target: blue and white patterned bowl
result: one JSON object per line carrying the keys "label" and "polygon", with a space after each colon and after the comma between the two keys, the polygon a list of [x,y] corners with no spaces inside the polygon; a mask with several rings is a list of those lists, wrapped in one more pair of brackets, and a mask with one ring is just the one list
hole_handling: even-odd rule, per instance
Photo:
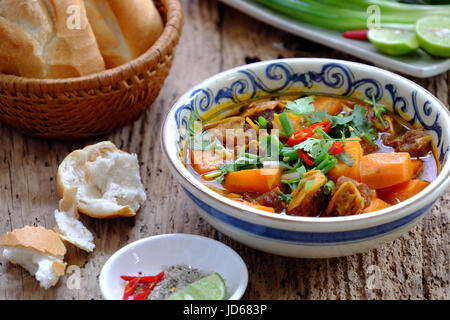
{"label": "blue and white patterned bowl", "polygon": [[[231,69],[216,75],[202,82],[181,97],[168,114],[162,129],[161,138],[163,154],[170,170],[196,205],[200,215],[218,230],[236,240],[256,249],[284,256],[320,258],[342,256],[365,251],[397,237],[414,226],[449,185],[450,179],[449,143],[450,139],[450,118],[448,110],[438,99],[418,85],[398,75],[372,66],[339,60],[308,58],[295,58],[260,62]],[[197,180],[183,164],[180,158],[180,146],[185,135],[190,114],[194,109],[201,117],[219,110],[225,115],[228,106],[265,95],[284,94],[293,92],[332,94],[370,100],[373,94],[379,102],[387,104],[393,112],[409,122],[421,124],[431,135],[438,151],[441,171],[436,180],[420,193],[411,198],[396,205],[376,212],[353,216],[341,217],[298,217],[269,213],[242,205],[216,193]]]}

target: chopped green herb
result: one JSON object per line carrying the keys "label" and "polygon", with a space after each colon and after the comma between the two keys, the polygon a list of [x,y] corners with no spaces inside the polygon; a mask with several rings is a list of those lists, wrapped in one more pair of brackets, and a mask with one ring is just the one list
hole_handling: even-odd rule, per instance
{"label": "chopped green herb", "polygon": [[213,179],[218,177],[223,174],[222,171],[218,170],[217,171],[213,171],[205,174],[202,176],[206,179]]}
{"label": "chopped green herb", "polygon": [[378,104],[376,103],[375,96],[372,96],[372,100],[373,110],[377,119],[379,120],[383,127],[384,128],[388,127],[387,126],[382,116],[386,113],[386,108],[384,105]]}
{"label": "chopped green herb", "polygon": [[281,192],[280,193],[278,196],[281,201],[283,201],[288,204],[292,199],[292,194],[288,194]]}
{"label": "chopped green herb", "polygon": [[279,119],[284,131],[285,134],[288,138],[294,131],[294,130],[290,121],[288,114],[285,112],[279,114]]}
{"label": "chopped green herb", "polygon": [[323,186],[323,192],[326,196],[327,195],[331,194],[335,187],[334,181],[330,180]]}
{"label": "chopped green herb", "polygon": [[308,96],[292,101],[288,102],[286,105],[286,109],[291,112],[295,114],[300,115],[310,114],[314,112],[315,110],[313,103],[315,99],[315,96]]}
{"label": "chopped green herb", "polygon": [[260,116],[258,118],[258,123],[260,128],[265,129],[267,129],[267,121],[264,117]]}

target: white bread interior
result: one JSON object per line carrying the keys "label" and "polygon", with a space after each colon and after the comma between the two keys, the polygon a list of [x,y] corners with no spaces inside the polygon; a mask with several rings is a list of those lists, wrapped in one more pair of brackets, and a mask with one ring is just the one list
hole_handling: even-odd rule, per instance
{"label": "white bread interior", "polygon": [[127,153],[117,149],[115,145],[107,140],[72,152],[63,160],[58,169],[57,183],[59,194],[63,197],[65,191],[72,188],[78,188],[78,195],[77,207],[78,211],[92,217],[99,218],[112,218],[120,216],[128,217],[135,215],[140,206],[147,198],[140,177],[138,160],[136,155]]}
{"label": "white bread interior", "polygon": [[163,29],[163,24],[162,19],[152,0],[84,0],[88,18],[95,35],[107,68],[112,68],[118,66],[136,58],[149,49],[162,33]]}
{"label": "white bread interior", "polygon": [[[60,78],[77,77],[105,70],[105,64],[92,29],[88,21],[83,0],[1,0],[0,5],[0,72],[33,78]],[[70,5],[79,8],[79,28],[72,28],[68,22],[70,17]]]}
{"label": "white bread interior", "polygon": [[18,264],[30,272],[39,282],[41,287],[47,289],[57,284],[59,277],[65,273],[66,263],[62,261],[66,251],[64,244],[55,232],[46,229],[42,227],[35,227],[27,226],[20,229],[16,229],[2,236],[0,244],[3,248],[3,256],[14,264]]}
{"label": "white bread interior", "polygon": [[94,237],[90,231],[78,220],[79,216],[77,210],[77,187],[65,190],[63,199],[60,200],[59,206],[59,210],[55,210],[54,214],[57,226],[54,229],[63,240],[68,242],[85,251],[91,252],[95,249]]}

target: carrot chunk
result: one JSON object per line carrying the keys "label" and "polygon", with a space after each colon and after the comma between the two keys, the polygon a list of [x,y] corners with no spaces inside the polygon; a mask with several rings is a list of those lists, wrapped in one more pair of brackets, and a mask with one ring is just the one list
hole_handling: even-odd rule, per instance
{"label": "carrot chunk", "polygon": [[228,190],[232,192],[261,192],[261,193],[269,191],[276,187],[281,185],[281,177],[282,169],[266,169],[250,169],[232,172],[228,173],[225,177],[224,183],[224,187]]}
{"label": "carrot chunk", "polygon": [[331,115],[335,115],[340,113],[343,109],[343,105],[344,101],[341,99],[331,97],[323,96],[316,96],[314,100],[314,103],[315,111],[326,111]]}
{"label": "carrot chunk", "polygon": [[257,204],[244,200],[233,200],[248,206],[257,209],[270,212],[275,213],[275,212],[274,208],[261,205]]}
{"label": "carrot chunk", "polygon": [[406,182],[401,183],[387,188],[377,190],[378,197],[388,203],[393,205],[405,200],[413,196],[421,191],[429,185],[429,182],[417,179],[413,179]]}
{"label": "carrot chunk", "polygon": [[378,198],[374,198],[376,199],[372,199],[370,203],[362,212],[363,213],[373,212],[376,211],[386,208],[390,206],[390,204]]}
{"label": "carrot chunk", "polygon": [[363,155],[363,150],[359,141],[347,141],[345,144],[345,152],[355,161],[351,167],[344,163],[340,161],[329,171],[327,175],[330,180],[336,182],[339,177],[344,176],[353,179],[357,181],[361,181],[360,178],[360,170],[359,172],[360,161]]}
{"label": "carrot chunk", "polygon": [[196,150],[192,150],[191,155],[191,162],[192,166],[197,173],[202,174],[206,173],[211,171],[218,170],[219,166],[224,164],[223,154],[222,156],[219,152]]}
{"label": "carrot chunk", "polygon": [[394,152],[392,153],[374,153],[363,156],[360,163],[360,181],[366,184],[371,188],[375,189],[386,188],[409,180],[413,178],[413,172],[411,159],[409,153],[401,152]]}

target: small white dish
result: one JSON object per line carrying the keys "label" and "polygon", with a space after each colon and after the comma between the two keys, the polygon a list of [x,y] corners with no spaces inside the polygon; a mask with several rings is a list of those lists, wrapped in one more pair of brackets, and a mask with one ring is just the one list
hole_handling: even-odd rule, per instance
{"label": "small white dish", "polygon": [[119,277],[123,275],[138,276],[155,275],[162,271],[164,267],[184,264],[208,272],[218,272],[227,284],[227,300],[239,300],[245,292],[248,281],[248,273],[246,265],[240,256],[229,247],[218,241],[198,235],[182,234],[165,234],[146,238],[130,243],[113,254],[104,265],[100,274],[100,289],[105,300],[121,300],[126,282]]}

